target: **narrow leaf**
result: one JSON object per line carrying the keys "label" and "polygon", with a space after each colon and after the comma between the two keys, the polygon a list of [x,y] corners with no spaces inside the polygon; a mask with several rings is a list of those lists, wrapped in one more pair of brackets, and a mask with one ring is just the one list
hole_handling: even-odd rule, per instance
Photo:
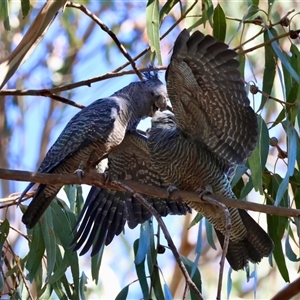
{"label": "narrow leaf", "polygon": [[53,272],[56,261],[56,254],[57,244],[54,232],[51,210],[47,209],[43,215],[44,221],[41,227],[43,236],[44,238],[45,245],[47,257],[47,277],[49,278],[52,273]]}
{"label": "narrow leaf", "polygon": [[[5,219],[0,225],[0,253],[2,253],[2,249],[6,239],[9,233],[10,225],[7,219]],[[2,257],[1,255],[1,259],[2,261]]]}
{"label": "narrow leaf", "polygon": [[151,223],[147,221],[140,225],[140,237],[138,245],[139,245],[135,259],[135,264],[139,264],[144,260],[147,253],[149,249],[150,243],[150,233],[152,225],[149,224]]}
{"label": "narrow leaf", "polygon": [[[263,80],[262,91],[268,95],[270,95],[272,90],[276,72],[276,63],[277,59],[275,54],[270,45],[266,45],[265,48],[265,56],[264,58],[265,64],[263,76]],[[264,94],[262,94],[261,103],[259,110],[263,108],[265,104],[268,99]],[[267,32],[264,32],[264,42],[268,41],[269,39]],[[272,28],[271,29],[274,36],[278,36],[277,35],[276,31]]]}
{"label": "narrow leaf", "polygon": [[232,268],[230,267],[228,271],[227,282],[227,299],[230,299],[231,289],[232,291],[232,280],[231,276],[232,272]]}
{"label": "narrow leaf", "polygon": [[171,10],[179,1],[180,0],[168,0],[163,6],[160,12],[160,18],[159,16],[160,24],[166,15],[167,16]]}
{"label": "narrow leaf", "polygon": [[86,288],[86,286],[88,282],[88,278],[83,271],[80,278],[80,288],[79,292],[80,294],[80,299],[85,300],[86,300],[85,294]]}
{"label": "narrow leaf", "polygon": [[172,300],[173,298],[170,290],[167,284],[165,282],[164,287],[165,300]]}
{"label": "narrow leaf", "polygon": [[290,261],[295,262],[296,262],[300,261],[300,258],[297,258],[297,257],[293,250],[292,249],[292,248],[289,241],[289,234],[287,234],[285,241],[285,249],[286,255]]}
{"label": "narrow leaf", "polygon": [[195,225],[200,222],[200,221],[203,217],[203,215],[199,213],[197,213],[197,214],[191,222],[188,228],[189,229]]}
{"label": "narrow leaf", "polygon": [[202,3],[202,20],[201,24],[203,23],[205,29],[206,21],[209,21],[210,24],[212,28],[212,19],[214,10],[213,7],[214,7],[212,1],[210,0],[203,0]]}
{"label": "narrow leaf", "polygon": [[64,260],[66,260],[71,268],[72,278],[73,276],[74,292],[75,294],[79,294],[79,265],[77,253],[72,251],[69,247],[72,241],[73,237],[71,233],[74,225],[74,221],[75,217],[73,213],[69,210],[63,209],[59,206],[57,201],[52,201],[51,205],[53,221],[55,232],[61,243],[65,251],[64,256]]}
{"label": "narrow leaf", "polygon": [[214,243],[213,232],[214,231],[212,226],[211,223],[210,224],[206,218],[205,217],[205,222],[206,230],[207,240],[210,246],[215,250],[217,249]]}
{"label": "narrow leaf", "polygon": [[149,39],[149,43],[151,50],[151,52],[155,52],[156,55],[158,60],[158,64],[162,66],[162,59],[160,46],[159,29],[160,25],[159,20],[160,20],[159,7],[159,0],[149,0],[147,5],[146,12],[146,18],[147,34]]}
{"label": "narrow leaf", "polygon": [[45,245],[42,233],[40,222],[39,222],[30,230],[28,230],[28,235],[31,236],[31,243],[29,243],[29,251],[26,264],[26,268],[29,272],[26,277],[30,282],[34,279],[37,272],[41,265],[42,258],[45,250]]}
{"label": "narrow leaf", "polygon": [[225,13],[219,3],[214,10],[213,19],[213,25],[214,23],[213,30],[213,36],[219,41],[225,42],[226,30],[226,22]]}
{"label": "narrow leaf", "polygon": [[295,129],[290,123],[288,120],[287,120],[282,123],[285,129],[287,134],[288,144],[288,169],[286,174],[284,178],[279,186],[274,206],[278,206],[280,203],[282,198],[288,187],[289,181],[289,177],[293,176],[296,161],[297,151],[297,133]]}
{"label": "narrow leaf", "polygon": [[94,280],[96,284],[98,284],[100,269],[103,255],[104,249],[104,244],[103,244],[99,252],[95,255],[91,257],[91,268],[92,280]]}
{"label": "narrow leaf", "polygon": [[11,30],[10,26],[9,17],[8,5],[9,7],[8,0],[2,0],[0,3],[0,17],[3,21],[4,26],[5,30],[9,31]]}
{"label": "narrow leaf", "polygon": [[251,176],[254,188],[262,194],[263,194],[262,185],[262,178],[263,170],[264,170],[267,158],[269,149],[269,133],[265,123],[263,119],[259,116],[258,117],[258,133],[259,133],[257,145],[248,161],[251,172]]}
{"label": "narrow leaf", "polygon": [[203,219],[201,219],[199,223],[198,230],[198,234],[196,248],[195,250],[196,254],[196,258],[195,258],[191,272],[191,277],[193,276],[196,270],[198,265],[199,265],[199,261],[201,253],[202,247],[202,227]]}
{"label": "narrow leaf", "polygon": [[[279,271],[282,277],[285,281],[289,281],[289,275],[286,264],[281,241],[287,225],[287,217],[276,216],[274,215],[272,216],[268,214],[267,217],[268,228],[268,232],[274,243],[274,248],[273,255],[277,265]],[[278,188],[282,181],[282,179],[278,174],[273,174],[271,182],[268,188],[268,192],[271,197],[275,198],[278,190]],[[283,196],[283,201],[281,202],[281,206],[287,207],[288,205],[287,193]],[[267,199],[267,204],[272,204],[268,198]]]}
{"label": "narrow leaf", "polygon": [[22,12],[23,17],[26,17],[30,10],[30,1],[28,0],[21,0],[21,4]]}
{"label": "narrow leaf", "polygon": [[[148,299],[149,297],[149,291],[146,274],[145,267],[145,256],[144,259],[138,263],[135,262],[135,267],[136,271],[142,291],[143,295],[143,299]],[[134,241],[134,247],[135,261],[137,261],[137,257],[138,249],[140,249],[139,243],[140,245],[141,240],[139,239]]]}
{"label": "narrow leaf", "polygon": [[129,290],[129,285],[128,285],[124,287],[119,293],[116,297],[115,300],[122,300],[127,299],[127,297]]}
{"label": "narrow leaf", "polygon": [[244,54],[240,54],[239,56],[238,54],[239,67],[238,69],[241,75],[242,79],[244,79],[245,69],[245,67],[246,59]]}
{"label": "narrow leaf", "polygon": [[[300,78],[299,76],[293,68],[288,60],[282,51],[277,41],[275,41],[271,43],[273,49],[276,54],[281,61],[282,63],[289,72],[294,79],[299,83],[300,83]],[[270,39],[273,39],[274,37],[271,31],[269,30],[267,31]]]}
{"label": "narrow leaf", "polygon": [[[192,280],[195,284],[200,292],[202,291],[202,285],[201,276],[198,268],[196,268],[196,270],[194,274],[191,278]],[[191,274],[191,273],[193,266],[194,263],[190,260],[184,256],[182,255],[180,255],[181,260],[185,266],[189,274]],[[191,290],[191,299],[198,299],[198,295],[197,297],[193,290]]]}

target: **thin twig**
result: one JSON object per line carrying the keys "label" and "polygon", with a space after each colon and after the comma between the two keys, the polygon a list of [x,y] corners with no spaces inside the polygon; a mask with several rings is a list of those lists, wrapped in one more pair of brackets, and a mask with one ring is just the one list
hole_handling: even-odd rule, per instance
{"label": "thin twig", "polygon": [[127,191],[139,201],[143,206],[147,208],[150,213],[155,217],[164,234],[165,238],[166,239],[171,250],[182,272],[188,286],[194,290],[199,299],[203,299],[203,298],[197,287],[192,280],[189,275],[188,272],[185,267],[180,258],[180,256],[172,239],[170,235],[166,226],[161,217],[152,205],[142,197],[143,196],[132,189],[130,187],[119,181],[113,181],[114,184],[120,187],[121,187]]}
{"label": "thin twig", "polygon": [[[59,185],[59,186],[75,184],[84,184],[119,190],[123,190],[118,186],[117,186],[112,183],[107,183],[104,175],[99,173],[93,172],[86,173],[84,177],[80,178],[75,174],[50,174],[4,169],[0,169],[0,179],[12,180],[16,181],[35,182],[44,184]],[[176,190],[171,194],[171,198],[175,200],[180,198],[185,201],[200,202],[204,200],[210,201],[212,198],[222,203],[228,207],[233,207],[241,209],[255,211],[273,215],[300,218],[300,210],[296,209],[255,203],[247,201],[243,201],[215,195],[202,195],[203,200],[200,199],[198,194],[196,193],[185,191]],[[160,198],[168,198],[169,196],[166,189],[158,187],[151,186],[130,180],[123,180],[122,182],[137,192],[142,194]]]}
{"label": "thin twig", "polygon": [[[160,37],[160,40],[164,39],[177,25],[181,22],[194,7],[198,2],[198,0],[196,0],[186,11],[168,30]],[[145,49],[132,59],[135,61],[144,55],[149,51],[150,51],[150,47],[148,47]],[[113,71],[114,72],[118,72],[127,67],[128,65],[129,67],[129,63],[125,63]]]}
{"label": "thin twig", "polygon": [[[45,96],[49,97],[49,95],[53,95],[60,92],[65,91],[84,86],[88,86],[90,87],[92,83],[99,82],[108,79],[112,78],[121,77],[125,75],[131,75],[136,73],[132,70],[126,70],[128,71],[117,72],[119,73],[114,72],[110,72],[99,76],[69,84],[60,86],[59,87],[37,90],[32,89],[30,90],[17,90],[13,89],[5,90],[0,90],[0,95],[20,95],[41,96]],[[162,70],[166,70],[167,66],[161,66],[159,67],[144,68],[138,69],[142,72],[153,70],[161,71]],[[80,107],[82,105],[76,103],[72,106]],[[59,99],[54,99],[57,100]],[[67,100],[70,101],[72,100]]]}
{"label": "thin twig", "polygon": [[238,54],[241,55],[251,52],[255,50],[266,46],[271,44],[273,42],[285,37],[290,36],[290,32],[286,32],[262,43],[248,49],[239,51]]}
{"label": "thin twig", "polygon": [[[224,270],[225,260],[228,249],[230,237],[231,227],[231,217],[228,209],[225,205],[214,199],[210,198],[208,202],[206,198],[205,201],[211,204],[220,208],[223,212],[225,216],[226,222],[224,241],[222,249],[222,253],[220,263],[217,294],[216,298],[217,300],[221,299],[222,283]],[[204,193],[199,197],[203,200],[204,200],[204,196],[209,194],[204,191]]]}
{"label": "thin twig", "polygon": [[140,80],[143,80],[143,76],[136,66],[135,62],[121,43],[115,34],[95,15],[84,6],[80,4],[74,3],[69,1],[66,3],[66,7],[71,7],[76,8],[80,10],[93,20],[96,24],[100,26],[102,30],[106,32],[112,39],[115,43],[121,52],[129,62]]}

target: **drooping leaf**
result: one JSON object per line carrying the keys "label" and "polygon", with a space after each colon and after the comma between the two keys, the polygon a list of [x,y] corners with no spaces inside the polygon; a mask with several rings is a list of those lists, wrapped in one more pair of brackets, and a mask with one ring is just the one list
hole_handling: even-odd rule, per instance
{"label": "drooping leaf", "polygon": [[203,217],[203,215],[199,213],[197,213],[197,214],[191,222],[188,228],[189,229],[195,225],[200,222],[200,221]]}
{"label": "drooping leaf", "polygon": [[128,285],[124,287],[119,293],[116,297],[115,300],[122,300],[127,299],[127,297],[129,290],[129,285]]}
{"label": "drooping leaf", "polygon": [[289,239],[290,235],[288,234],[286,235],[285,244],[285,252],[288,259],[293,262],[297,262],[300,261],[300,256],[298,259],[292,248],[290,244],[290,240]]}
{"label": "drooping leaf", "polygon": [[269,133],[266,125],[264,121],[261,117],[262,116],[258,116],[258,141],[256,147],[252,153],[251,157],[248,160],[249,165],[251,172],[251,176],[254,188],[262,194],[263,194],[262,185],[262,176],[265,166],[269,150]]}
{"label": "drooping leaf", "polygon": [[161,9],[160,13],[159,22],[161,23],[165,16],[167,16],[175,5],[180,1],[178,0],[168,0],[168,2],[167,0]]}
{"label": "drooping leaf", "polygon": [[31,241],[29,244],[29,252],[27,258],[26,264],[26,268],[29,272],[26,277],[30,282],[33,281],[38,270],[38,268],[41,268],[42,264],[42,260],[45,249],[45,245],[43,236],[40,223],[39,221],[33,228],[33,229],[28,230],[28,235],[31,236]]}
{"label": "drooping leaf", "polygon": [[150,236],[152,229],[153,231],[152,225],[152,221],[151,224],[147,221],[140,225],[140,237],[138,245],[139,245],[137,252],[135,256],[135,264],[139,264],[143,261],[145,260],[146,255],[149,250],[150,244]]}
{"label": "drooping leaf", "polygon": [[239,67],[240,68],[238,68],[241,75],[242,79],[244,79],[245,69],[246,58],[244,54],[240,54],[239,56],[238,54]]}
{"label": "drooping leaf", "polygon": [[230,267],[228,271],[227,282],[227,299],[230,299],[231,289],[232,291],[232,280],[231,276],[232,272],[232,268]]}
{"label": "drooping leaf", "polygon": [[165,282],[164,287],[165,300],[172,300],[173,298],[170,290],[167,284]]}
{"label": "drooping leaf", "polygon": [[159,19],[160,21],[159,4],[159,0],[149,0],[147,4],[146,13],[146,18],[147,34],[149,39],[149,43],[151,50],[151,52],[155,52],[158,62],[159,65],[162,65],[162,58],[161,54],[160,43],[159,30],[160,24]]}
{"label": "drooping leaf", "polygon": [[[287,225],[287,217],[277,216],[274,215],[272,216],[268,214],[267,217],[268,228],[268,232],[274,243],[274,247],[273,254],[275,260],[279,271],[283,279],[287,282],[289,281],[289,275],[286,264],[281,241]],[[282,179],[279,175],[275,174],[272,176],[272,180],[268,188],[268,192],[274,200],[278,190],[278,188],[282,181]],[[287,207],[288,205],[287,193],[286,192],[281,202],[281,206]],[[267,199],[267,204],[273,204],[268,198]]]}
{"label": "drooping leaf", "polygon": [[201,256],[202,244],[202,227],[203,219],[201,219],[199,223],[198,230],[197,242],[195,251],[196,255],[190,275],[193,276],[199,264],[200,254]]}
{"label": "drooping leaf", "polygon": [[149,235],[150,240],[150,244],[147,255],[147,263],[151,278],[151,284],[153,288],[154,293],[157,299],[164,299],[163,289],[161,283],[160,279],[159,270],[157,266],[157,250],[155,246],[155,244],[154,237],[155,237],[152,224],[152,220],[151,220],[147,222],[149,222],[151,226],[149,227],[150,229],[150,237]]}
{"label": "drooping leaf", "polygon": [[80,299],[85,300],[86,300],[85,294],[86,288],[86,286],[88,282],[88,278],[85,274],[84,272],[81,273],[80,282],[80,288],[79,292],[80,296]]}
{"label": "drooping leaf", "polygon": [[51,210],[47,209],[44,214],[43,217],[44,221],[42,226],[41,227],[44,240],[47,257],[47,277],[49,278],[53,272],[56,261],[56,255],[57,243],[54,232],[53,222],[52,217]]}
{"label": "drooping leaf", "polygon": [[222,8],[219,3],[218,4],[214,10],[213,19],[213,36],[219,41],[225,42],[226,30],[226,21],[225,14]]}
{"label": "drooping leaf", "polygon": [[30,10],[30,0],[21,0],[21,5],[22,13],[23,17],[26,17],[28,14]]}
{"label": "drooping leaf", "polygon": [[[192,280],[195,284],[200,292],[202,291],[202,285],[201,276],[198,268],[196,268],[196,270],[194,274],[191,278]],[[191,273],[193,266],[193,262],[186,257],[182,255],[180,255],[180,258],[183,263],[189,274],[191,274]],[[191,292],[191,299],[199,299],[198,297],[192,289]]]}
{"label": "drooping leaf", "polygon": [[10,26],[9,17],[9,13],[8,9],[9,5],[8,0],[2,0],[0,3],[0,18],[2,19],[4,26],[5,30],[9,31],[11,30]]}
{"label": "drooping leaf", "polygon": [[282,198],[288,187],[289,182],[289,178],[294,175],[294,170],[296,161],[297,151],[297,133],[295,129],[290,123],[287,119],[286,121],[282,122],[283,125],[286,131],[288,142],[288,168],[286,174],[284,178],[279,186],[276,197],[275,204],[276,206],[280,204]]}
{"label": "drooping leaf", "polygon": [[76,193],[76,185],[65,185],[63,188],[65,192],[70,203],[70,208],[73,212],[75,207]]}
{"label": "drooping leaf", "polygon": [[64,249],[64,257],[63,259],[67,261],[68,265],[70,266],[73,279],[74,288],[74,292],[73,297],[79,297],[79,267],[78,256],[76,252],[74,252],[70,249],[70,245],[74,236],[71,233],[75,222],[75,218],[74,213],[70,211],[62,201],[59,202],[63,206],[64,210],[60,206],[57,201],[52,201],[51,205],[54,228],[58,238]]}
{"label": "drooping leaf", "polygon": [[[263,80],[262,91],[268,95],[270,95],[272,90],[276,72],[276,64],[277,58],[273,51],[271,46],[267,44],[264,48],[265,53],[264,58],[265,64],[263,76]],[[261,103],[259,110],[263,108],[265,104],[268,99],[264,94],[262,94]],[[269,39],[267,32],[264,32],[264,42],[268,41]],[[276,31],[272,28],[270,29],[275,37],[277,35]]]}
{"label": "drooping leaf", "polygon": [[229,42],[229,45],[233,39],[241,28],[244,23],[245,19],[246,20],[258,12],[259,8],[257,5],[250,5],[247,10],[238,26],[236,30],[234,35],[231,38]]}
{"label": "drooping leaf", "polygon": [[214,231],[212,226],[205,217],[205,223],[207,239],[208,242],[211,247],[216,250],[217,249],[214,243],[213,233]]}
{"label": "drooping leaf", "polygon": [[[134,247],[135,261],[135,267],[139,282],[143,295],[143,299],[149,299],[149,289],[146,276],[145,265],[145,255],[142,260],[137,260],[137,255],[140,248],[140,245],[141,239],[137,239],[139,240],[135,240],[133,247]],[[136,262],[139,261],[138,263]]]}
{"label": "drooping leaf", "polygon": [[94,280],[96,284],[98,284],[100,269],[103,255],[104,249],[104,244],[103,244],[99,252],[91,257],[91,268],[92,280]]}
{"label": "drooping leaf", "polygon": [[209,21],[210,24],[212,28],[213,26],[212,21],[213,21],[212,19],[214,11],[213,4],[211,0],[203,0],[202,3],[202,21],[201,25],[203,23],[205,29],[206,21]]}
{"label": "drooping leaf", "polygon": [[[300,78],[299,76],[293,68],[288,60],[282,51],[277,41],[273,41],[271,44],[272,47],[277,56],[281,61],[282,63],[289,72],[294,79],[299,83],[300,83]],[[271,31],[269,30],[267,30],[268,34],[270,39],[273,39],[274,37]]]}
{"label": "drooping leaf", "polygon": [[[2,249],[6,239],[9,233],[10,225],[7,219],[5,219],[0,225],[0,253],[2,253]],[[2,255],[0,259],[1,261],[2,263]]]}
{"label": "drooping leaf", "polygon": [[286,116],[286,110],[284,107],[278,115],[276,119],[273,123],[269,129],[270,129],[281,123],[285,118]]}

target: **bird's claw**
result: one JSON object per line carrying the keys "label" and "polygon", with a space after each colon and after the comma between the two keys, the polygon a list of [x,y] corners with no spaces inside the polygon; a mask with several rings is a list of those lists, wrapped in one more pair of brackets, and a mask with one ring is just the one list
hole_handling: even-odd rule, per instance
{"label": "bird's claw", "polygon": [[103,172],[104,180],[105,185],[106,185],[111,182],[112,179],[109,171],[107,170]]}
{"label": "bird's claw", "polygon": [[75,174],[77,174],[78,178],[81,179],[82,179],[82,178],[84,175],[84,171],[81,169],[79,168],[75,170],[74,173]]}
{"label": "bird's claw", "polygon": [[[180,191],[179,190],[176,186],[169,186],[167,189],[168,199],[171,199],[172,194],[176,191]],[[176,197],[176,201],[182,201],[181,197],[177,196],[179,197]]]}
{"label": "bird's claw", "polygon": [[205,189],[204,189],[199,192],[199,197],[202,201],[203,200],[203,196],[208,195],[212,195],[212,191]]}

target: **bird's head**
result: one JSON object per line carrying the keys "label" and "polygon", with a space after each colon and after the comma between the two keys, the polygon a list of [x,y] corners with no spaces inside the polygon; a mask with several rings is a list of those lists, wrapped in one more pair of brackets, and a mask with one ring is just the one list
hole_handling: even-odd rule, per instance
{"label": "bird's head", "polygon": [[136,82],[135,87],[137,93],[134,97],[136,100],[137,110],[141,115],[138,117],[143,118],[147,116],[152,117],[154,113],[158,110],[162,111],[167,109],[167,105],[168,97],[166,86],[159,80],[158,76],[158,72],[146,72],[148,73],[143,73],[144,77],[144,81]]}
{"label": "bird's head", "polygon": [[173,129],[176,128],[176,122],[175,117],[174,115],[158,111],[156,111],[152,118],[151,122],[152,124],[152,128]]}

